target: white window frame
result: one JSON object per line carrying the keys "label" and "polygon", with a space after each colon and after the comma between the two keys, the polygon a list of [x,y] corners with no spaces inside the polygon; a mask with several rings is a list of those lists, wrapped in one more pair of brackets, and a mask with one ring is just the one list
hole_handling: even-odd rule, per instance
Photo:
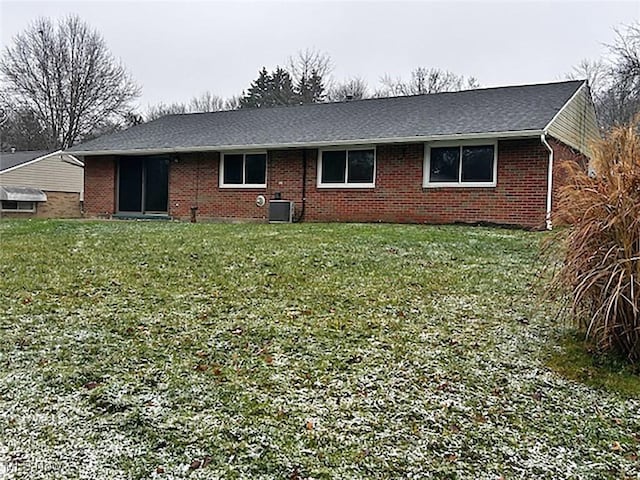
{"label": "white window frame", "polygon": [[[431,142],[425,144],[424,162],[423,171],[423,188],[438,188],[449,187],[468,188],[497,187],[498,143],[497,139],[488,139],[486,140],[474,140],[451,142]],[[477,146],[489,146],[490,144],[494,148],[493,171],[493,180],[490,182],[466,182],[462,181],[462,147]],[[457,182],[430,182],[430,162],[431,148],[439,148],[442,147],[460,147],[460,165]]]}
{"label": "white window frame", "polygon": [[[226,189],[266,189],[267,185],[268,165],[268,155],[266,151],[231,151],[220,154],[219,177],[219,187]],[[254,154],[260,154],[265,155],[265,184],[249,184],[245,183],[239,184],[228,184],[224,183],[224,157],[227,155],[243,155],[242,173],[243,183],[245,179],[246,167],[246,155],[251,155]]]}
{"label": "white window frame", "polygon": [[4,201],[0,201],[0,211],[4,212],[23,213],[34,213],[36,210],[36,201],[27,201],[5,200],[8,201],[16,201],[16,208],[21,204],[25,204],[30,203],[32,208],[26,209],[17,208],[15,209],[3,208],[2,205]]}
{"label": "white window frame", "polygon": [[[337,188],[360,189],[368,189],[375,188],[377,169],[377,149],[375,145],[359,145],[355,146],[340,146],[323,148],[318,150],[317,169],[317,187],[325,189]],[[363,150],[373,150],[374,155],[373,176],[373,182],[367,183],[348,183],[348,151],[361,151]],[[326,151],[345,151],[346,158],[345,167],[345,182],[337,183],[322,183],[322,162],[323,164],[322,154]]]}

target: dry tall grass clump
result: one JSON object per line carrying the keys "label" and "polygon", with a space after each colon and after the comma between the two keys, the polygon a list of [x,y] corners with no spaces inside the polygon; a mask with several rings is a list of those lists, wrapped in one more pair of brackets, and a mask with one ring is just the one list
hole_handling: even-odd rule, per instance
{"label": "dry tall grass clump", "polygon": [[560,190],[559,218],[570,226],[564,237],[563,264],[555,280],[572,294],[572,314],[589,339],[603,351],[616,351],[623,354],[633,363],[640,363],[640,137],[639,133],[640,121],[638,116],[634,125],[617,128],[593,147],[592,165],[596,175],[589,175],[577,164],[568,165],[572,182]]}

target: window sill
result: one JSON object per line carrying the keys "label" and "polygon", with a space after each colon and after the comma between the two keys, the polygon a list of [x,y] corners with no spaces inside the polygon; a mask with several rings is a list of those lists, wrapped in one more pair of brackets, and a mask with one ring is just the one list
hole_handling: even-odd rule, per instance
{"label": "window sill", "polygon": [[366,184],[321,184],[317,185],[317,188],[322,189],[375,189],[375,184]]}
{"label": "window sill", "polygon": [[494,188],[498,185],[494,182],[480,183],[461,183],[458,182],[454,183],[431,183],[423,184],[423,189],[453,188]]}
{"label": "window sill", "polygon": [[260,189],[265,189],[267,188],[266,184],[261,185],[251,184],[236,184],[228,185],[230,184],[226,184],[224,185],[219,185],[220,190],[221,189],[229,189],[242,190],[249,189],[253,190]]}

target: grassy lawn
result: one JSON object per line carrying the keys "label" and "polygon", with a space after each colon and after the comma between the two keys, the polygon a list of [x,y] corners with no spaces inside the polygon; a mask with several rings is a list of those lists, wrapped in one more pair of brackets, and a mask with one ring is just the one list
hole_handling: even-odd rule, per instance
{"label": "grassy lawn", "polygon": [[558,478],[603,479],[639,478],[640,404],[632,375],[621,390],[612,383],[593,384],[571,375],[565,353],[575,355],[566,339],[567,331],[554,323],[554,307],[543,301],[544,285],[538,279],[540,233],[481,228],[374,225],[233,225],[170,223],[14,221],[0,223],[0,478],[49,479],[212,478],[461,478],[484,479]]}

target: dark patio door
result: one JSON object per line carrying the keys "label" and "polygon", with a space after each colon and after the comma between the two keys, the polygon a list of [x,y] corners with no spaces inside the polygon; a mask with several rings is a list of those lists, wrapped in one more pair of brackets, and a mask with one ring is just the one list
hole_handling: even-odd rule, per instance
{"label": "dark patio door", "polygon": [[168,213],[168,179],[169,159],[165,157],[123,157],[119,159],[118,212],[145,213]]}
{"label": "dark patio door", "polygon": [[165,157],[152,157],[144,159],[143,178],[144,178],[143,199],[144,213],[166,213],[168,210],[168,179],[169,159]]}

